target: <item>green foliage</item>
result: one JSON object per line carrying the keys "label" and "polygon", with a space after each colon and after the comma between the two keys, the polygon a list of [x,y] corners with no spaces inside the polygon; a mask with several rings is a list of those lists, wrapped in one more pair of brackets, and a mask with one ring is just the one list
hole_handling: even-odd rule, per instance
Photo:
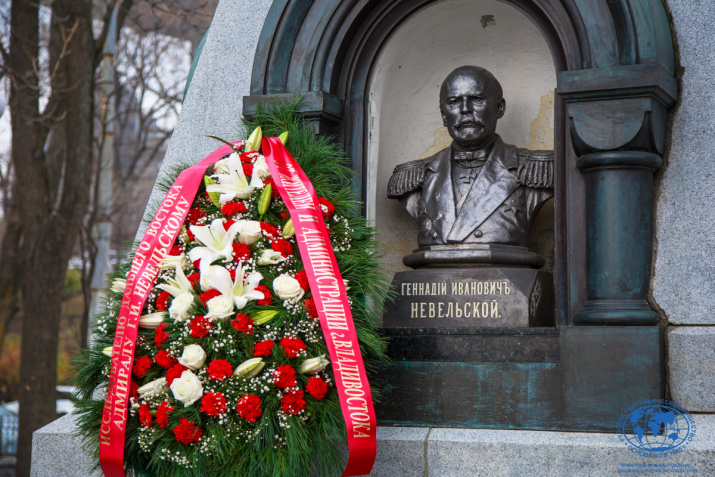
{"label": "green foliage", "polygon": [[81,270],[77,269],[69,268],[66,273],[64,281],[62,293],[62,297],[63,301],[67,300],[81,293],[82,289],[82,274]]}
{"label": "green foliage", "polygon": [[[323,400],[306,399],[305,417],[287,416],[287,424],[280,419],[281,400],[268,392],[262,399],[263,413],[255,424],[249,424],[232,415],[225,421],[240,428],[240,435],[228,435],[228,424],[222,424],[200,412],[197,405],[186,407],[179,405],[169,416],[169,428],[175,427],[183,417],[197,423],[210,438],[206,451],[199,452],[196,445],[185,446],[175,440],[172,433],[139,426],[135,416],[126,422],[125,464],[140,476],[277,476],[340,475],[344,461],[345,427],[336,391],[332,386]],[[319,138],[296,114],[297,100],[291,103],[258,110],[255,119],[243,125],[249,132],[261,125],[264,137],[277,136],[287,130],[289,134],[287,147],[309,177],[319,197],[328,197],[343,220],[330,221],[331,240],[340,244],[341,236],[349,246],[339,248],[336,257],[342,276],[348,283],[348,295],[363,357],[367,361],[385,361],[385,340],[378,335],[376,308],[381,306],[388,289],[387,278],[378,265],[378,247],[374,228],[356,214],[359,209],[352,187],[354,175],[338,145],[326,138]],[[112,344],[121,300],[121,293],[108,293],[104,314],[99,317],[92,349],[85,351],[76,363],[78,431],[88,450],[98,455],[102,401],[93,399],[93,394],[105,386],[111,360],[101,351]],[[223,334],[231,337],[229,344],[220,353],[211,347],[206,348],[210,360],[228,353],[239,362],[251,357],[255,337],[228,328]],[[274,330],[288,329],[297,322],[296,316],[277,304],[259,307],[251,301],[240,311],[249,315],[259,310],[273,309],[280,312],[269,324]],[[139,445],[140,437],[151,443],[153,449],[164,449],[188,458],[189,467],[183,467],[162,459],[159,451],[145,452]],[[230,377],[215,387],[235,400],[236,388],[249,389],[243,378]],[[169,328],[170,341],[183,346],[212,338],[194,338],[181,333],[180,327]],[[154,354],[153,331],[140,331],[141,344],[137,344],[137,353]],[[310,357],[328,353],[324,341],[306,343]],[[279,345],[274,347],[271,359],[276,365],[288,364],[290,360]],[[283,220],[272,206],[261,220],[279,227]],[[157,183],[166,191],[183,168],[177,168]],[[125,278],[130,264],[129,256],[109,279]],[[271,283],[281,270],[267,268],[261,270],[265,283]],[[144,379],[148,380],[163,376],[165,370],[153,365]],[[208,214],[218,214],[219,205],[205,199],[201,202]],[[197,301],[189,312],[199,315],[207,312],[203,304]],[[257,214],[257,200],[248,200],[249,213]],[[297,375],[298,385],[304,390],[308,376]],[[197,193],[197,200],[204,195],[205,188],[202,184]],[[148,303],[156,300],[156,295],[149,295]],[[325,370],[332,379],[332,367]]]}

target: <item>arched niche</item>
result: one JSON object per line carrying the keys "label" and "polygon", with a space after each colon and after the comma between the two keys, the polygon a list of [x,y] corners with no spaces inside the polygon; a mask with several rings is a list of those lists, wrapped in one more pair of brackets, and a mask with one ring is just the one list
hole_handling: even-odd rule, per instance
{"label": "arched niche", "polygon": [[[556,166],[555,233],[557,320],[558,325],[653,325],[659,320],[646,301],[652,249],[652,175],[660,166],[665,140],[667,111],[674,102],[678,91],[674,71],[673,42],[665,7],[657,0],[506,0],[502,2],[520,11],[538,28],[550,49],[558,79],[554,105],[554,134]],[[433,0],[276,0],[271,7],[259,40],[252,73],[251,96],[244,98],[244,116],[250,117],[257,104],[300,94],[305,98],[303,113],[314,122],[318,134],[335,134],[345,148],[359,177],[355,186],[365,200],[369,163],[369,99],[371,82],[382,51],[401,26],[421,10],[437,2]]]}

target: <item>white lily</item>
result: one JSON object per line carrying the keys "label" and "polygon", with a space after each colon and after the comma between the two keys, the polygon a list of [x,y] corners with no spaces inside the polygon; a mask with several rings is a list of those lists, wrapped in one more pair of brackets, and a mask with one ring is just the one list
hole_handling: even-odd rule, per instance
{"label": "white lily", "polygon": [[282,262],[286,260],[286,259],[282,254],[271,249],[264,249],[259,257],[257,261],[258,265],[274,265]]}
{"label": "white lily", "polygon": [[221,270],[215,270],[213,274],[207,278],[207,283],[212,287],[218,290],[224,295],[234,300],[236,305],[237,309],[241,309],[250,301],[260,300],[264,298],[263,292],[255,290],[259,283],[263,277],[259,272],[250,273],[244,280],[244,269],[240,263],[236,270],[235,280],[231,279],[229,271],[221,266]]}
{"label": "white lily", "polygon": [[156,329],[163,321],[164,315],[165,317],[165,312],[157,312],[146,314],[139,317],[138,323],[139,328]]}
{"label": "white lily", "polygon": [[249,197],[255,188],[263,188],[263,182],[258,174],[253,174],[250,183],[244,173],[240,158],[237,154],[233,153],[227,158],[228,174],[215,174],[218,184],[213,184],[206,187],[207,192],[216,192],[220,193],[219,201],[223,205],[235,198],[245,199]]}
{"label": "white lily", "polygon": [[140,387],[139,387],[137,391],[140,397],[144,397],[163,391],[166,387],[166,377],[162,377],[154,380]]}
{"label": "white lily", "polygon": [[178,296],[185,293],[193,294],[193,287],[191,283],[185,275],[180,265],[177,265],[175,269],[176,273],[174,278],[166,278],[167,283],[158,285],[157,287],[169,293],[174,297]]}
{"label": "white lily", "polygon": [[241,221],[235,222],[226,230],[223,224],[225,219],[214,219],[209,226],[201,226],[193,225],[189,228],[195,236],[204,246],[195,247],[189,251],[189,257],[192,262],[199,260],[204,263],[205,259],[209,264],[215,260],[222,257],[231,260],[233,251],[232,245],[235,237],[242,226]]}
{"label": "white lily", "polygon": [[325,357],[325,355],[320,355],[322,356],[307,359],[302,362],[298,367],[298,372],[302,374],[316,374],[321,371],[330,363]]}
{"label": "white lily", "polygon": [[234,376],[241,376],[247,379],[254,377],[265,367],[265,362],[263,362],[262,358],[258,357],[259,358],[252,358],[248,360],[237,366],[233,373]]}
{"label": "white lily", "polygon": [[126,285],[126,279],[118,278],[117,278],[112,281],[111,287],[111,291],[117,293],[123,293],[125,289]]}
{"label": "white lily", "polygon": [[162,269],[169,269],[177,267],[182,265],[184,261],[185,256],[183,253],[178,255],[167,255],[161,259],[159,261],[157,268]]}

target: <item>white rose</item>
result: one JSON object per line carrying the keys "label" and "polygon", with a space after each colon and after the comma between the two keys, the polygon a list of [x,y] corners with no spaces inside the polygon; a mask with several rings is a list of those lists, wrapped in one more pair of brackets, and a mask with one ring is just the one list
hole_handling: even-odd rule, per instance
{"label": "white rose", "polygon": [[188,314],[188,310],[194,301],[194,297],[192,293],[184,292],[174,298],[169,309],[170,317],[176,321],[184,321],[190,318],[190,315]]}
{"label": "white rose", "polygon": [[279,252],[275,251],[271,249],[264,249],[259,257],[257,261],[258,265],[274,265],[282,262],[287,259]]}
{"label": "white rose", "polygon": [[274,279],[273,284],[273,288],[278,297],[284,300],[293,300],[302,298],[304,291],[297,280],[288,274],[283,274]]}
{"label": "white rose", "polygon": [[256,221],[248,220],[244,220],[239,229],[239,242],[249,245],[251,245],[257,241],[261,236],[261,231],[260,222]]}
{"label": "white rose", "polygon": [[171,390],[175,398],[183,403],[186,408],[202,397],[203,393],[203,388],[201,383],[197,377],[189,370],[185,370],[179,378],[174,379],[170,387]]}
{"label": "white rose", "polygon": [[180,358],[178,358],[178,362],[186,367],[191,369],[196,370],[202,367],[206,360],[207,356],[204,350],[200,346],[195,344],[192,344],[185,347]]}
{"label": "white rose", "polygon": [[266,179],[272,177],[268,166],[265,160],[264,156],[260,155],[253,165],[253,174],[258,175],[261,179],[265,181]]}
{"label": "white rose", "polygon": [[208,312],[205,316],[206,319],[220,319],[225,318],[233,314],[234,310],[234,301],[230,298],[224,295],[220,295],[207,301]]}

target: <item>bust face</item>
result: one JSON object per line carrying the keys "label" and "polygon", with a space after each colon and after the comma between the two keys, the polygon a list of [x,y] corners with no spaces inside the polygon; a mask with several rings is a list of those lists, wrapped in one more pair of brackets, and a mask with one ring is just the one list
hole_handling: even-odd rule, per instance
{"label": "bust face", "polygon": [[443,122],[457,146],[463,149],[478,149],[489,143],[496,130],[497,120],[503,116],[505,109],[505,102],[501,95],[501,88],[495,78],[487,71],[477,67],[463,67],[457,69],[448,76],[441,90],[440,99],[440,106]]}

